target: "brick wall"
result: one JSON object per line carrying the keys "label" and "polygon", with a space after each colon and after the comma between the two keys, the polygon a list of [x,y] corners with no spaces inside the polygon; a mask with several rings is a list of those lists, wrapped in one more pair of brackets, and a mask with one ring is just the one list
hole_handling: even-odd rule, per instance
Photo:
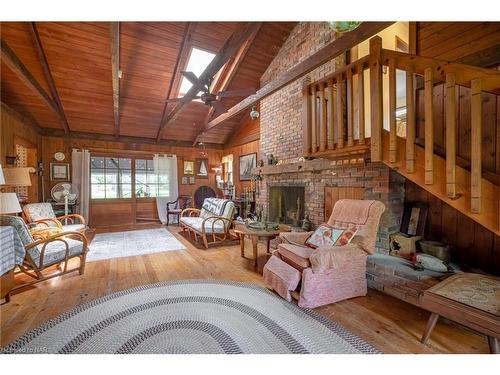
{"label": "brick wall", "polygon": [[[349,186],[365,188],[364,199],[377,199],[386,204],[387,210],[383,217],[377,240],[377,247],[380,253],[388,253],[389,245],[389,234],[399,230],[404,200],[404,180],[383,164],[369,163],[362,165],[334,166],[312,172],[290,173],[266,175],[261,185],[261,191],[256,203],[263,206],[264,212],[268,212],[268,187],[272,185],[296,185],[305,186],[305,211],[315,225],[327,221],[324,217],[325,186]],[[304,77],[288,85],[281,90],[260,102],[260,129],[261,133],[260,154],[264,161],[270,153],[282,160],[294,162],[302,155],[302,84]],[[298,23],[277,55],[261,78],[261,83],[264,85],[303,60],[336,38],[336,34],[323,22]],[[345,64],[345,57],[341,56],[308,73],[308,79],[313,82],[326,76]]]}
{"label": "brick wall", "polygon": [[[277,92],[261,101],[260,106],[261,155],[265,159],[270,153],[283,160],[294,159],[302,156],[302,126],[301,119],[303,78],[293,82]],[[305,22],[297,25],[292,31],[289,37],[280,50],[261,78],[261,85],[264,85],[292,67],[299,63],[336,38],[336,34],[323,22]],[[339,67],[345,65],[345,56],[339,57],[319,67],[307,75],[311,81],[315,81],[333,72]]]}

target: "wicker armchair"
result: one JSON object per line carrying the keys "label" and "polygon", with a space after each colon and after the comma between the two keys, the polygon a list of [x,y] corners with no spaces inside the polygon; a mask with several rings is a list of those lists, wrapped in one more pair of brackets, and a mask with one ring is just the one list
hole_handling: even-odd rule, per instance
{"label": "wicker armchair", "polygon": [[[23,207],[23,215],[27,223],[31,226],[42,226],[57,227],[63,232],[79,232],[85,235],[85,234],[88,229],[85,219],[80,215],[76,214],[72,214],[56,217],[54,212],[50,203],[33,203],[27,204]],[[63,220],[65,223],[69,220],[70,224],[63,224]]]}
{"label": "wicker armchair", "polygon": [[209,243],[223,242],[228,238],[235,207],[233,202],[228,200],[216,198],[207,198],[204,202],[201,210],[194,208],[188,208],[182,211],[179,222],[183,231],[187,231],[194,236],[196,242],[199,236],[202,238],[205,248],[208,249]]}
{"label": "wicker armchair", "polygon": [[[10,291],[29,285],[72,272],[78,271],[80,275],[83,275],[85,268],[86,255],[88,251],[88,244],[86,236],[78,231],[63,232],[38,239],[33,238],[26,224],[22,218],[17,216],[12,216],[4,215],[0,217],[0,225],[10,226],[14,227],[20,238],[26,251],[23,264],[19,266],[20,270],[24,273],[35,279],[31,282],[20,284]],[[64,264],[60,272],[44,274],[45,270],[55,265],[60,265]],[[68,269],[68,261],[73,258],[80,258],[78,267]]]}

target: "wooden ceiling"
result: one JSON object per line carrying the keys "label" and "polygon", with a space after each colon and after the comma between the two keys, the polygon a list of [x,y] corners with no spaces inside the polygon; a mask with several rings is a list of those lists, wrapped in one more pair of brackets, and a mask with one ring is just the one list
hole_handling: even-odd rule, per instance
{"label": "wooden ceiling", "polygon": [[[70,134],[87,133],[106,136],[135,137],[173,141],[194,142],[206,122],[219,114],[209,112],[209,107],[199,102],[191,102],[184,105],[176,118],[165,123],[163,131],[159,132],[161,125],[175,106],[175,102],[164,105],[167,98],[177,97],[181,76],[179,72],[185,68],[191,47],[195,47],[217,53],[242,29],[251,29],[255,32],[245,39],[246,45],[237,46],[236,53],[225,59],[227,63],[221,70],[221,85],[228,90],[260,86],[260,78],[296,24],[295,22],[264,22],[257,25],[233,22],[120,22],[116,32],[116,23],[24,22],[3,22],[0,29],[2,42],[1,85],[2,101],[37,124],[49,134]],[[223,144],[248,113],[243,114],[204,134],[203,140],[208,143]],[[221,101],[227,110],[243,98],[225,98]],[[122,79],[117,80],[117,66],[122,72]],[[112,54],[117,49],[120,54]]]}

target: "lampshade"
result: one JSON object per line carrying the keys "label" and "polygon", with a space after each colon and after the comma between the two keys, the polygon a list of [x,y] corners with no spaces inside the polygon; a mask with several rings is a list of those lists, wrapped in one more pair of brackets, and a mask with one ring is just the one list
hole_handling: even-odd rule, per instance
{"label": "lampshade", "polygon": [[18,213],[22,211],[18,198],[16,194],[17,193],[10,192],[6,192],[8,193],[0,193],[0,214],[9,214]]}
{"label": "lampshade", "polygon": [[1,164],[0,165],[0,185],[4,185],[5,184],[5,180]]}
{"label": "lampshade", "polygon": [[7,168],[3,169],[4,176],[5,180],[5,184],[11,186],[31,186],[31,181],[29,173],[30,168]]}

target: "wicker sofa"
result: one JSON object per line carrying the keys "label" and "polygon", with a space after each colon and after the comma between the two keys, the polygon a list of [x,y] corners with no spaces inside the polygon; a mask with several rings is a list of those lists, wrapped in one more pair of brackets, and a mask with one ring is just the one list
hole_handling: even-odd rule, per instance
{"label": "wicker sofa", "polygon": [[298,306],[312,308],[332,303],[348,298],[367,295],[366,268],[367,256],[375,252],[375,244],[380,218],[385,209],[384,204],[378,201],[343,199],[336,202],[328,223],[337,228],[344,228],[355,225],[358,229],[351,242],[343,246],[328,247],[313,249],[304,245],[312,232],[299,232],[281,233],[278,239],[280,243],[273,255],[265,265],[263,274],[264,280],[269,288],[273,289],[284,298],[291,301],[292,296],[298,298]]}
{"label": "wicker sofa", "polygon": [[227,239],[235,210],[234,202],[228,200],[217,198],[206,198],[203,203],[201,210],[194,208],[188,208],[182,211],[179,223],[183,231],[187,231],[194,236],[194,239],[197,240],[199,235],[202,238],[205,248],[208,249],[209,243],[214,243],[221,242]]}

